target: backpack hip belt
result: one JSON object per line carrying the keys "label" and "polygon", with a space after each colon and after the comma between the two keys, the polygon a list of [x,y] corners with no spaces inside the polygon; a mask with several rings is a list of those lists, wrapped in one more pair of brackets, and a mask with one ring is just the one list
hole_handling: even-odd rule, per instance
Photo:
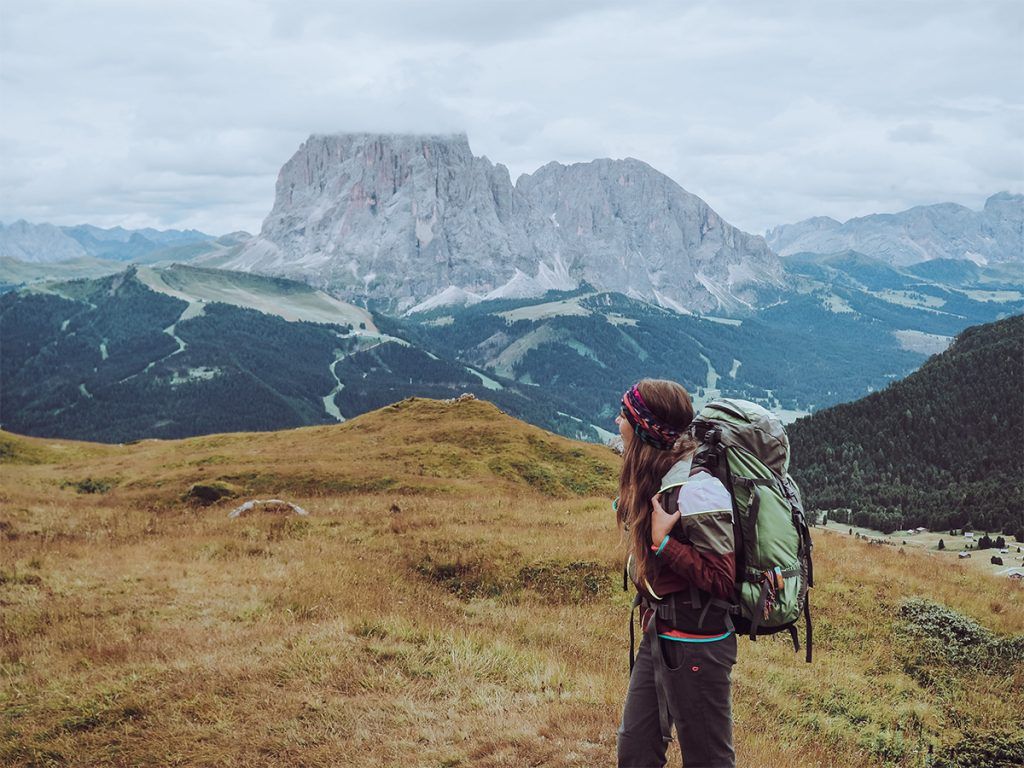
{"label": "backpack hip belt", "polygon": [[[660,729],[664,743],[671,742],[671,723],[665,679],[668,667],[663,654],[657,628],[658,618],[670,624],[679,623],[680,606],[688,607],[691,616],[694,609],[701,608],[699,626],[710,609],[714,607],[724,611],[724,620],[729,631],[735,633],[735,629],[730,615],[739,610],[739,606],[710,596],[702,603],[698,589],[691,588],[688,602],[683,602],[682,593],[672,593],[660,601],[654,601],[638,592],[633,603],[633,608],[640,607],[642,620],[642,613],[646,608],[653,611],[645,631],[651,651],[654,674],[655,689],[658,702]],[[630,672],[634,665],[634,628],[631,610],[630,627]]]}

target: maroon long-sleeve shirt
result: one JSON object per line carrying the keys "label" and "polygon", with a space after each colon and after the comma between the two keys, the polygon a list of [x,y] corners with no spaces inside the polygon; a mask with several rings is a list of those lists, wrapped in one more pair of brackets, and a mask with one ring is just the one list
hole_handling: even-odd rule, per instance
{"label": "maroon long-sleeve shirt", "polygon": [[[707,472],[698,472],[690,477],[690,461],[676,463],[662,482],[662,493],[678,493],[679,522],[673,529],[663,547],[653,545],[655,568],[647,586],[652,596],[662,598],[676,592],[689,592],[692,584],[702,593],[703,599],[710,596],[729,601],[733,599],[735,583],[735,548],[731,497],[720,481]],[[724,631],[724,617],[722,611],[709,611],[700,629],[696,625],[696,610],[692,626],[673,627],[659,620],[658,631],[664,633],[674,630],[711,635]],[[644,611],[642,622],[645,629],[653,611]]]}

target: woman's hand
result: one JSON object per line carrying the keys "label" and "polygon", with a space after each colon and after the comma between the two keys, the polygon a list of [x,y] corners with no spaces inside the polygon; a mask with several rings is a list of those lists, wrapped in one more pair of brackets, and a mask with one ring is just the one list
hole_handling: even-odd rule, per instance
{"label": "woman's hand", "polygon": [[670,514],[665,511],[660,502],[659,495],[655,495],[652,499],[653,510],[651,517],[651,532],[653,545],[660,545],[664,538],[679,519],[681,515],[681,510],[677,509],[674,513]]}

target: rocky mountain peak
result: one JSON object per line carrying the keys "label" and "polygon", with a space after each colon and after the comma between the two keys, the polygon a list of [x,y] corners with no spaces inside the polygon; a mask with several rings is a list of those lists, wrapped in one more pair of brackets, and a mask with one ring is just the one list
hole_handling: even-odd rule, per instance
{"label": "rocky mountain peak", "polygon": [[275,203],[259,235],[225,266],[300,278],[333,290],[348,299],[376,301],[391,311],[404,311],[447,296],[486,298],[539,295],[550,289],[569,290],[584,280],[603,290],[621,291],[682,311],[703,311],[724,306],[730,310],[757,303],[762,288],[781,285],[781,265],[762,240],[730,227],[702,201],[639,159],[601,160],[567,166],[551,163],[512,184],[506,167],[473,155],[465,135],[358,134],[312,135],[282,168],[277,183]]}
{"label": "rocky mountain peak", "polygon": [[348,298],[376,300],[398,311],[453,286],[486,295],[520,273],[533,275],[552,248],[543,225],[512,185],[506,168],[472,154],[466,135],[341,134],[310,137],[284,166],[278,177],[275,204],[260,233],[228,266],[302,278],[337,291]]}
{"label": "rocky mountain peak", "polygon": [[36,263],[51,261],[62,261],[84,257],[88,254],[82,245],[70,237],[60,228],[49,223],[32,224],[24,220],[18,220],[8,225],[0,224],[0,256]]}

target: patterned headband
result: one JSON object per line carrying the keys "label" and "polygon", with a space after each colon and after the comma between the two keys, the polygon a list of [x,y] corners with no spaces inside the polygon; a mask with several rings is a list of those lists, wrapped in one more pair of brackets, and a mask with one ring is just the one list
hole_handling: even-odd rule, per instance
{"label": "patterned headband", "polygon": [[660,450],[671,450],[684,431],[663,423],[653,414],[644,401],[637,385],[635,385],[624,394],[622,400],[622,413],[629,423],[640,440]]}

